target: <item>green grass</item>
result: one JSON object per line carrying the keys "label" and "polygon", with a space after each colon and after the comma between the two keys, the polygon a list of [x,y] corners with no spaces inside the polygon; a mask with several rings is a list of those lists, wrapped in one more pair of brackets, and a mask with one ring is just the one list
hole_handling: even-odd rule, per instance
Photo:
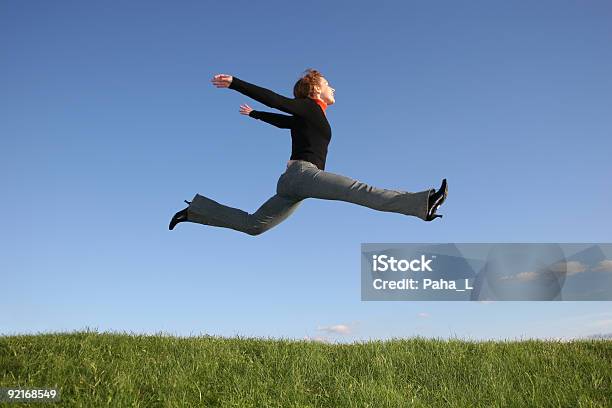
{"label": "green grass", "polygon": [[[58,387],[61,391],[61,407],[186,407],[450,407],[611,407],[612,342],[603,340],[585,340],[566,342],[535,340],[473,343],[455,339],[447,340],[418,338],[350,344],[328,344],[304,341],[240,338],[147,336],[89,332],[79,333],[0,336],[0,387]],[[37,407],[54,405],[31,403]],[[28,404],[9,404],[14,407]]]}

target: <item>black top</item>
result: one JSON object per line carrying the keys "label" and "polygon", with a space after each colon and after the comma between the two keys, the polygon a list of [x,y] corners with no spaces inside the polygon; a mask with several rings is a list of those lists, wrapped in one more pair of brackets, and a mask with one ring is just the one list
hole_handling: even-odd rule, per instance
{"label": "black top", "polygon": [[292,147],[292,153],[290,159],[309,161],[324,171],[328,147],[331,137],[331,128],[322,107],[311,98],[288,98],[261,87],[248,83],[234,76],[229,87],[263,104],[290,114],[286,115],[252,110],[249,116],[266,122],[280,128],[291,129]]}

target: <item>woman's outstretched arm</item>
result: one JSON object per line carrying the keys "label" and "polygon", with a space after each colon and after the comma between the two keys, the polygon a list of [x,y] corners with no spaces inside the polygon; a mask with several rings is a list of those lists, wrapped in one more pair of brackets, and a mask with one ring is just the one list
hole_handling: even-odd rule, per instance
{"label": "woman's outstretched arm", "polygon": [[307,103],[304,99],[292,99],[278,94],[270,90],[251,84],[236,77],[225,74],[217,74],[212,78],[211,82],[216,86],[220,88],[229,88],[237,91],[251,98],[272,108],[278,109],[284,112],[300,116],[304,116],[310,106]]}
{"label": "woman's outstretched arm", "polygon": [[273,125],[279,128],[286,129],[291,129],[293,126],[295,118],[294,116],[286,115],[275,113],[259,111],[253,110],[248,104],[243,104],[240,108],[240,113],[263,121]]}

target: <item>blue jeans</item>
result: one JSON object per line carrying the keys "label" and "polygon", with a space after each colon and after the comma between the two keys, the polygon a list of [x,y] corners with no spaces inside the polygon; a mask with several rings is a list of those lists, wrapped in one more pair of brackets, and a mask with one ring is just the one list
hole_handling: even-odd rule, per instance
{"label": "blue jeans", "polygon": [[429,195],[436,191],[432,189],[419,192],[409,192],[377,188],[351,178],[318,169],[313,163],[300,160],[291,163],[277,181],[277,193],[269,199],[254,213],[250,214],[242,210],[226,206],[197,193],[187,209],[187,220],[191,222],[220,227],[229,228],[252,235],[258,235],[274,227],[289,217],[306,198],[345,201],[381,211],[398,213],[417,217],[426,220]]}

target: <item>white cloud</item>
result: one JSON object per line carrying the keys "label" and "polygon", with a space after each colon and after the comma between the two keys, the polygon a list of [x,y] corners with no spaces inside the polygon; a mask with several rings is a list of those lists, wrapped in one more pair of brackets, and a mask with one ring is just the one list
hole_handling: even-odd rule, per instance
{"label": "white cloud", "polygon": [[[540,274],[550,271],[557,274],[565,274],[568,276],[574,275],[588,271],[588,266],[578,261],[569,261],[567,262],[560,262],[553,264],[547,271],[546,269],[535,271],[526,271],[511,275],[507,275],[500,278],[500,280],[513,280],[526,282],[536,280]],[[612,260],[604,260],[599,263],[598,266],[592,269],[593,271],[612,272]]]}
{"label": "white cloud", "polygon": [[602,260],[594,269],[593,267],[593,271],[604,272],[612,272],[612,260]]}
{"label": "white cloud", "polygon": [[419,312],[417,316],[421,318],[426,318],[430,317],[430,314],[426,312]]}
{"label": "white cloud", "polygon": [[[587,265],[577,261],[570,261],[568,262],[563,262],[555,264],[551,269],[554,272],[561,273],[565,271],[567,272],[567,276],[569,276],[589,271]],[[600,272],[612,272],[612,260],[603,260],[598,263],[598,265],[592,268],[591,271]]]}
{"label": "white cloud", "polygon": [[349,325],[343,324],[339,324],[337,325],[325,326],[321,326],[317,327],[317,330],[322,331],[329,333],[346,335],[351,334],[351,328]]}
{"label": "white cloud", "polygon": [[590,323],[589,326],[600,327],[612,327],[612,319],[603,319],[601,320],[597,320]]}
{"label": "white cloud", "polygon": [[512,280],[525,281],[529,281],[534,280],[538,278],[538,272],[530,271],[526,271],[513,275],[507,275],[500,278],[500,280]]}
{"label": "white cloud", "polygon": [[[563,316],[555,320],[560,325],[571,327],[584,327],[589,325],[593,326],[594,322],[612,320],[612,312],[607,312],[602,312],[585,314],[572,316]],[[544,324],[549,322],[551,320],[547,319],[544,321],[540,322],[540,324]]]}
{"label": "white cloud", "polygon": [[567,276],[568,276],[584,272],[587,270],[587,266],[578,261],[570,261],[568,262],[561,262],[554,264],[551,268],[552,272],[561,273],[566,272]]}

